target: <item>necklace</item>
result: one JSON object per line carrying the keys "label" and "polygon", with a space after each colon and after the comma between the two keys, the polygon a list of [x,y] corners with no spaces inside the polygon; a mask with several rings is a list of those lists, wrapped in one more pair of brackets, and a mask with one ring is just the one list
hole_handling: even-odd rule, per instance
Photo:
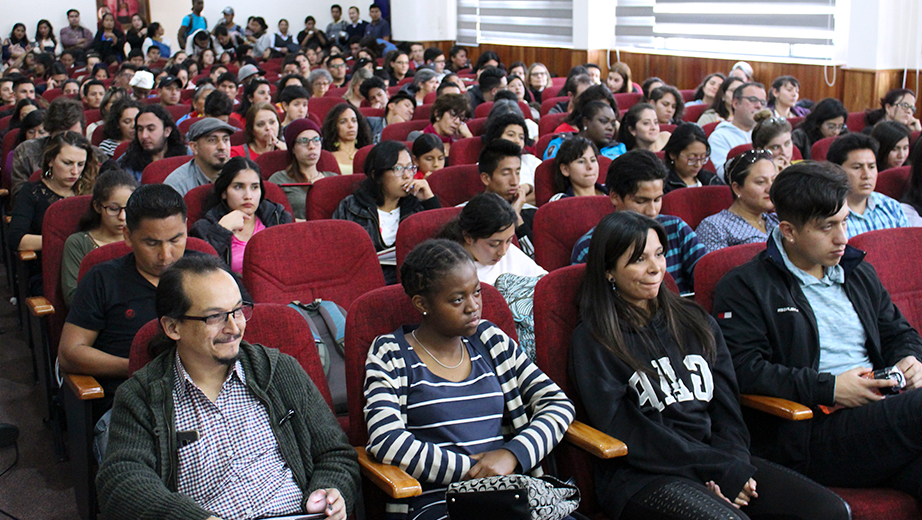
{"label": "necklace", "polygon": [[460,354],[461,353],[459,362],[453,366],[448,366],[443,363],[432,354],[420,341],[413,330],[411,334],[419,345],[423,348],[426,353],[442,367],[449,370],[454,369],[459,367],[463,361],[464,357],[463,341],[459,343]]}

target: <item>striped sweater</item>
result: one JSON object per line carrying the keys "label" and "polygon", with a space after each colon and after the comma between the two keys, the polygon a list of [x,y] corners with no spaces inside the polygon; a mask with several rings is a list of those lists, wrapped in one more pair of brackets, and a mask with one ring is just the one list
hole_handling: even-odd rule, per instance
{"label": "striped sweater", "polygon": [[[401,331],[376,338],[370,350],[366,363],[365,395],[367,400],[364,412],[369,433],[368,452],[382,463],[397,465],[424,483],[444,485],[462,480],[476,461],[467,455],[417,439],[407,426],[408,369],[401,353],[401,343],[408,347]],[[505,442],[502,447],[515,455],[519,463],[517,471],[526,472],[538,469],[538,465],[561,440],[570,423],[574,420],[574,406],[559,387],[537,368],[512,339],[490,322],[482,321],[475,334],[467,339],[475,350],[492,362],[503,393],[505,408],[502,430]],[[404,328],[408,334],[412,328]]]}

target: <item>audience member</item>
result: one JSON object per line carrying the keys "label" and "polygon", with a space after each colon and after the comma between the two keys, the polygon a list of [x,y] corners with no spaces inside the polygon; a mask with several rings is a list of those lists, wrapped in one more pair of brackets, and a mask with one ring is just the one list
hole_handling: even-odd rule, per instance
{"label": "audience member", "polygon": [[718,92],[722,84],[726,79],[725,75],[719,72],[708,74],[696,89],[693,100],[685,104],[686,107],[696,105],[704,105],[710,107],[718,97]]}
{"label": "audience member", "polygon": [[372,37],[379,40],[391,41],[391,31],[389,22],[382,17],[381,7],[377,4],[372,4],[369,8],[369,15],[371,22],[366,25],[364,37]]}
{"label": "audience member", "polygon": [[244,144],[230,147],[230,157],[245,157],[249,159],[254,159],[267,152],[287,149],[285,143],[281,139],[281,131],[278,111],[269,103],[258,102],[250,106],[246,114],[246,121],[244,131]]}
{"label": "audience member", "polygon": [[485,192],[498,195],[511,205],[517,216],[515,231],[521,250],[533,258],[534,253],[532,225],[537,208],[533,204],[527,203],[527,198],[534,190],[532,185],[522,184],[520,175],[522,150],[520,146],[509,140],[500,138],[496,139],[484,146],[479,156],[478,164],[481,181],[485,187]]}
{"label": "audience member", "polygon": [[287,197],[292,208],[293,217],[297,220],[306,220],[306,195],[312,184],[321,178],[326,177],[337,176],[334,172],[320,171],[317,166],[322,150],[322,144],[321,129],[316,123],[308,119],[297,119],[284,129],[284,135],[290,160],[289,166],[285,169],[274,173],[268,180],[281,186]]}
{"label": "audience member", "polygon": [[313,69],[307,78],[308,86],[313,98],[318,98],[323,97],[329,89],[334,80],[332,76],[326,69]]}
{"label": "audience member", "polygon": [[642,93],[632,81],[630,68],[626,63],[620,62],[616,62],[612,67],[606,80],[606,84],[613,94],[620,93]]}
{"label": "audience member", "polygon": [[545,90],[552,85],[550,74],[546,66],[539,62],[535,62],[529,67],[525,78],[528,88],[536,102],[540,103]]}
{"label": "audience member", "polygon": [[103,135],[104,140],[99,144],[99,149],[109,157],[112,157],[115,150],[122,142],[130,142],[134,139],[135,131],[135,122],[141,106],[135,101],[129,98],[122,98],[117,101],[110,110],[104,126]]}
{"label": "audience member", "polygon": [[497,92],[501,91],[506,89],[507,83],[506,76],[502,69],[495,67],[489,67],[482,70],[479,75],[478,84],[467,90],[472,112],[482,103],[494,101]]}
{"label": "audience member", "polygon": [[681,123],[672,133],[663,150],[665,154],[665,162],[669,171],[664,187],[664,193],[683,188],[725,184],[715,173],[704,169],[709,160],[710,154],[710,147],[705,133],[696,123]]}
{"label": "audience member", "polygon": [[364,68],[360,68],[355,71],[345,87],[347,87],[343,97],[346,101],[355,107],[359,108],[366,99],[362,94],[361,88],[364,82],[372,77],[373,73]]}
{"label": "audience member", "polygon": [[553,201],[574,196],[585,196],[608,195],[608,190],[599,181],[599,166],[598,157],[600,153],[595,143],[589,139],[574,135],[562,143],[554,159],[553,174],[553,183],[555,194],[549,200]]}
{"label": "audience member", "polygon": [[[579,111],[574,110],[574,114],[577,114],[578,119],[577,123],[579,130],[576,135],[590,139],[596,146],[603,156],[614,159],[627,151],[626,145],[614,139],[617,133],[616,128],[618,124],[617,113],[608,102],[595,100],[580,106]],[[544,160],[555,157],[561,144],[570,136],[558,136],[549,143],[544,156]]]}
{"label": "audience member", "polygon": [[168,175],[163,183],[173,188],[183,196],[194,187],[214,182],[230,155],[230,137],[236,130],[233,126],[213,118],[201,118],[190,126],[188,133],[188,143],[192,151],[193,159],[180,166]]}
{"label": "audience member", "polygon": [[192,0],[192,8],[191,13],[186,15],[182,20],[177,35],[177,39],[180,47],[185,49],[188,36],[198,30],[208,31],[208,26],[207,19],[201,15],[204,8],[204,0]]}
{"label": "audience member", "polygon": [[922,130],[922,125],[919,120],[915,116],[916,108],[915,104],[916,102],[915,91],[908,89],[893,89],[886,94],[885,97],[880,100],[881,108],[873,110],[867,110],[865,118],[867,127],[871,127],[881,120],[894,121],[901,123],[909,127],[911,131],[918,131]]}
{"label": "audience member", "polygon": [[124,48],[127,41],[124,33],[120,29],[116,27],[116,21],[113,13],[105,13],[102,18],[100,27],[95,36],[93,43],[93,49],[99,55],[102,62],[108,64],[116,61],[120,62],[125,59]]}
{"label": "audience member", "polygon": [[627,151],[636,149],[657,152],[663,149],[670,139],[671,133],[660,130],[655,109],[650,103],[637,103],[628,110],[622,119],[617,135],[617,140],[621,142]]}
{"label": "audience member", "polygon": [[651,98],[651,92],[657,88],[661,87],[666,85],[664,81],[658,77],[650,77],[644,80],[641,86],[643,96],[642,101],[648,103],[652,105]]}
{"label": "audience member", "polygon": [[357,150],[372,143],[372,137],[370,128],[364,116],[358,110],[347,103],[340,103],[329,112],[322,126],[323,149],[331,152],[335,157],[343,175],[350,175],[353,171],[353,160]]}
{"label": "audience member", "polygon": [[414,178],[419,179],[425,179],[434,172],[440,170],[445,167],[446,160],[443,143],[439,137],[433,134],[422,134],[413,141],[412,153],[417,170]]}
{"label": "audience member", "polygon": [[764,149],[754,149],[743,153],[730,161],[728,176],[734,201],[730,207],[704,219],[696,230],[699,240],[708,252],[735,245],[767,241],[772,231],[778,224],[778,218],[774,211],[774,206],[770,197],[770,189],[778,171],[774,166],[771,152]]}
{"label": "audience member", "polygon": [[800,151],[803,159],[811,159],[813,144],[823,138],[837,136],[847,131],[846,123],[848,115],[847,111],[840,101],[834,98],[825,98],[816,104],[812,110],[798,127],[792,131],[792,140],[794,144]]}
{"label": "audience member", "polygon": [[877,162],[878,142],[863,133],[850,133],[837,138],[830,147],[827,153],[827,161],[842,167],[848,179],[850,190],[847,196],[848,209],[845,219],[848,239],[866,231],[909,226],[907,219],[899,203],[889,197],[875,191],[878,173]]}
{"label": "audience member", "polygon": [[733,94],[738,87],[745,82],[736,77],[729,77],[723,81],[713,102],[710,106],[699,118],[697,123],[701,126],[714,122],[731,121],[733,117],[732,106],[732,102]]}
{"label": "audience member", "polygon": [[[450,157],[450,147],[457,139],[473,137],[466,124],[473,111],[470,105],[468,96],[461,94],[442,94],[436,98],[431,110],[430,123],[421,133],[434,133],[442,139],[446,155]],[[409,135],[410,140],[415,139],[418,134],[414,132]]]}
{"label": "audience member", "polygon": [[158,54],[157,59],[167,59],[171,57],[171,43],[168,38],[164,40],[165,30],[159,22],[153,22],[148,26],[147,33],[147,37],[142,45],[142,52],[149,57],[151,48],[158,48]]}
{"label": "audience member", "polygon": [[418,69],[414,75],[413,80],[409,85],[407,89],[415,95],[417,105],[424,104],[426,96],[431,93],[435,93],[440,85],[439,76],[436,72],[430,69]]}
{"label": "audience member", "polygon": [[753,69],[751,65],[743,61],[739,61],[734,64],[727,77],[737,77],[745,83],[754,82]]}
{"label": "audience member", "polygon": [[331,86],[334,88],[339,88],[345,86],[346,82],[347,63],[342,55],[332,54],[326,58],[324,65],[326,69],[330,74],[332,78],[332,82]]}
{"label": "audience member", "polygon": [[336,4],[331,6],[331,14],[332,22],[327,25],[326,30],[326,37],[331,44],[340,47],[344,46],[347,40],[346,27],[347,29],[347,22],[342,19],[342,9],[340,5]]}
{"label": "audience member", "polygon": [[766,105],[764,85],[757,83],[746,83],[741,85],[734,90],[732,101],[733,120],[719,123],[709,137],[709,142],[712,150],[711,157],[719,176],[725,177],[724,163],[730,150],[736,146],[752,142],[751,132],[755,123],[753,116]]}
{"label": "audience member", "polygon": [[666,85],[653,89],[650,93],[650,102],[654,107],[659,125],[671,124],[676,125],[682,122],[684,114],[684,102],[681,93],[673,86]]}
{"label": "audience member", "polygon": [[279,100],[285,116],[281,124],[281,130],[284,131],[284,128],[294,121],[299,119],[306,118],[308,114],[308,100],[311,96],[306,90],[301,87],[295,86],[290,86],[284,88],[279,94]]}
{"label": "audience member", "polygon": [[60,37],[62,46],[66,49],[74,49],[84,51],[90,49],[93,44],[94,35],[91,31],[80,24],[80,12],[75,9],[70,9],[66,12],[68,20],[68,26],[60,29]]}
{"label": "audience member", "polygon": [[[659,214],[662,204],[663,188],[667,173],[665,166],[662,161],[651,152],[644,150],[632,150],[616,158],[609,167],[605,184],[609,191],[609,197],[615,211],[634,211],[656,220],[664,228],[669,239],[664,252],[667,270],[674,280],[682,293],[693,292],[693,274],[696,263],[707,252],[693,230],[678,217]],[[574,246],[571,258],[571,264],[586,263],[594,228],[579,239]]]}
{"label": "audience member", "polygon": [[804,117],[811,111],[796,104],[799,98],[800,82],[793,76],[785,75],[777,78],[771,83],[771,88],[768,94],[768,103],[767,107],[771,112],[773,116],[788,119],[792,117]]}
{"label": "audience member", "polygon": [[791,125],[786,118],[772,115],[772,112],[766,109],[756,113],[753,118],[756,123],[751,132],[753,149],[763,149],[771,152],[774,164],[779,172],[792,164],[793,158],[793,146]]}
{"label": "audience member", "polygon": [[877,167],[879,171],[900,167],[904,165],[908,159],[910,148],[911,132],[904,124],[893,121],[880,121],[872,128],[871,137],[878,141],[879,145],[877,156]]}
{"label": "audience member", "polygon": [[[498,139],[503,139],[514,143],[522,149],[521,159],[520,184],[526,188],[526,203],[534,204],[535,200],[534,188],[535,184],[535,172],[542,161],[531,153],[526,151],[525,147],[532,144],[531,140],[527,138],[528,132],[527,127],[518,105],[504,100],[495,105],[482,130],[481,139],[484,147]],[[507,103],[512,110],[506,111],[502,110]]]}
{"label": "audience member", "polygon": [[141,105],[135,120],[135,136],[125,152],[117,161],[120,167],[131,174],[140,182],[143,171],[150,163],[163,158],[187,155],[189,151],[183,136],[179,131],[171,116],[162,105]]}

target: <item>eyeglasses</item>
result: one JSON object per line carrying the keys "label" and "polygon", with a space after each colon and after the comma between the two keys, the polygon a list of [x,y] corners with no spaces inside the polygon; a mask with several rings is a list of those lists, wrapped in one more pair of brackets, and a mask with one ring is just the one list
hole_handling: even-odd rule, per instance
{"label": "eyeglasses", "polygon": [[845,124],[823,123],[822,128],[828,131],[839,133],[847,129],[847,125]]}
{"label": "eyeglasses", "polygon": [[762,99],[755,96],[745,96],[740,99],[744,99],[755,105],[765,106],[767,102],[766,101],[765,99]]}
{"label": "eyeglasses", "polygon": [[682,157],[689,166],[704,165],[708,161],[710,156],[708,155],[695,156],[695,155],[688,156],[683,153],[679,153],[680,157]]}
{"label": "eyeglasses", "polygon": [[462,123],[466,122],[468,118],[466,116],[457,114],[453,111],[452,111],[447,114],[453,119],[457,119],[461,121]]}
{"label": "eyeglasses", "polygon": [[202,317],[184,315],[180,318],[187,320],[199,321],[204,322],[207,326],[214,327],[226,324],[227,320],[232,317],[236,320],[248,321],[253,316],[253,304],[245,301],[241,306],[231,311],[221,312]]}
{"label": "eyeglasses", "polygon": [[322,143],[322,136],[317,136],[312,138],[304,137],[296,139],[295,144],[298,145],[310,146],[311,145],[320,146]]}
{"label": "eyeglasses", "polygon": [[547,72],[539,71],[535,71],[531,73],[532,76],[541,77],[547,76],[548,74]]}
{"label": "eyeglasses", "polygon": [[338,63],[340,64],[334,64],[328,66],[331,68],[345,68],[348,66],[344,63]]}
{"label": "eyeglasses", "polygon": [[391,174],[396,177],[403,177],[408,174],[411,175],[415,175],[418,169],[417,166],[413,165],[405,166],[398,165],[393,167],[390,171]]}
{"label": "eyeglasses", "polygon": [[894,106],[910,112],[911,113],[915,113],[916,109],[916,106],[908,103],[906,102],[902,102],[894,104]]}
{"label": "eyeglasses", "polygon": [[121,214],[121,212],[126,210],[126,206],[111,205],[107,206],[102,206],[108,216],[115,217]]}

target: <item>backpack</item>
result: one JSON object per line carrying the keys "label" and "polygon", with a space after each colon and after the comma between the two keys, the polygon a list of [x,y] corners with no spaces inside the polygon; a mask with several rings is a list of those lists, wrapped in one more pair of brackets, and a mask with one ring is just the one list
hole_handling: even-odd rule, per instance
{"label": "backpack", "polygon": [[309,325],[322,363],[332,397],[336,414],[347,413],[344,353],[344,333],[347,313],[345,309],[334,302],[318,299],[307,305],[296,300],[287,305],[298,311]]}

